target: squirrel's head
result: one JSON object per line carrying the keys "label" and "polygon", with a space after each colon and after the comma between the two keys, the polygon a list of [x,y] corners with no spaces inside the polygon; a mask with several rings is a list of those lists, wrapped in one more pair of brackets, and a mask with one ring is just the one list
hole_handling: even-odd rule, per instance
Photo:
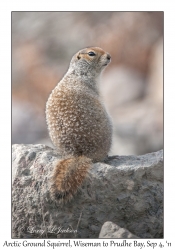
{"label": "squirrel's head", "polygon": [[99,75],[105,67],[109,64],[111,60],[111,56],[106,52],[100,48],[98,47],[89,47],[79,51],[79,52],[74,55],[70,63],[70,67],[69,69],[73,70],[77,73],[81,75],[87,75],[91,76],[91,75],[95,77]]}

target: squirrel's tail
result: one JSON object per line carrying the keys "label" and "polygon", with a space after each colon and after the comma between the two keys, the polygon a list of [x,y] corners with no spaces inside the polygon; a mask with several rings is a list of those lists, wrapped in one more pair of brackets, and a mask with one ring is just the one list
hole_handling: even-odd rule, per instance
{"label": "squirrel's tail", "polygon": [[53,178],[52,190],[52,194],[55,198],[61,202],[64,202],[70,200],[77,191],[78,189],[81,185],[87,175],[89,169],[92,165],[92,160],[84,156],[72,156],[72,157],[59,161],[56,166],[54,171]]}

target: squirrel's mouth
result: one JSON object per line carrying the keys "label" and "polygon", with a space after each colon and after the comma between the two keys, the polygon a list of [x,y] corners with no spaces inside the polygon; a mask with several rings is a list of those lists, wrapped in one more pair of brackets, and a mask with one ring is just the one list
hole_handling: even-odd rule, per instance
{"label": "squirrel's mouth", "polygon": [[111,62],[109,61],[104,64],[101,66],[106,66]]}
{"label": "squirrel's mouth", "polygon": [[111,58],[110,54],[107,53],[104,59],[105,59],[104,62],[105,63],[101,66],[106,66],[111,62]]}
{"label": "squirrel's mouth", "polygon": [[108,57],[107,60],[102,66],[107,66],[111,61],[110,57],[109,59]]}

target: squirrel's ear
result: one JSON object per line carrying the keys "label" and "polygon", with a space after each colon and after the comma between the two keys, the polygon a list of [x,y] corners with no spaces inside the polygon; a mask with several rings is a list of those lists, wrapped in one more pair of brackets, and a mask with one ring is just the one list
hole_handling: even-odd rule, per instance
{"label": "squirrel's ear", "polygon": [[79,52],[77,55],[77,56],[78,61],[81,57]]}

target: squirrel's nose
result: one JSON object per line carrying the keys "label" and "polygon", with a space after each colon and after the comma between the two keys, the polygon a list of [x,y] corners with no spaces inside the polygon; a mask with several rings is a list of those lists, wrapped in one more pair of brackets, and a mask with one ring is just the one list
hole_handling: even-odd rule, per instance
{"label": "squirrel's nose", "polygon": [[110,60],[111,58],[110,54],[107,53],[107,59]]}

